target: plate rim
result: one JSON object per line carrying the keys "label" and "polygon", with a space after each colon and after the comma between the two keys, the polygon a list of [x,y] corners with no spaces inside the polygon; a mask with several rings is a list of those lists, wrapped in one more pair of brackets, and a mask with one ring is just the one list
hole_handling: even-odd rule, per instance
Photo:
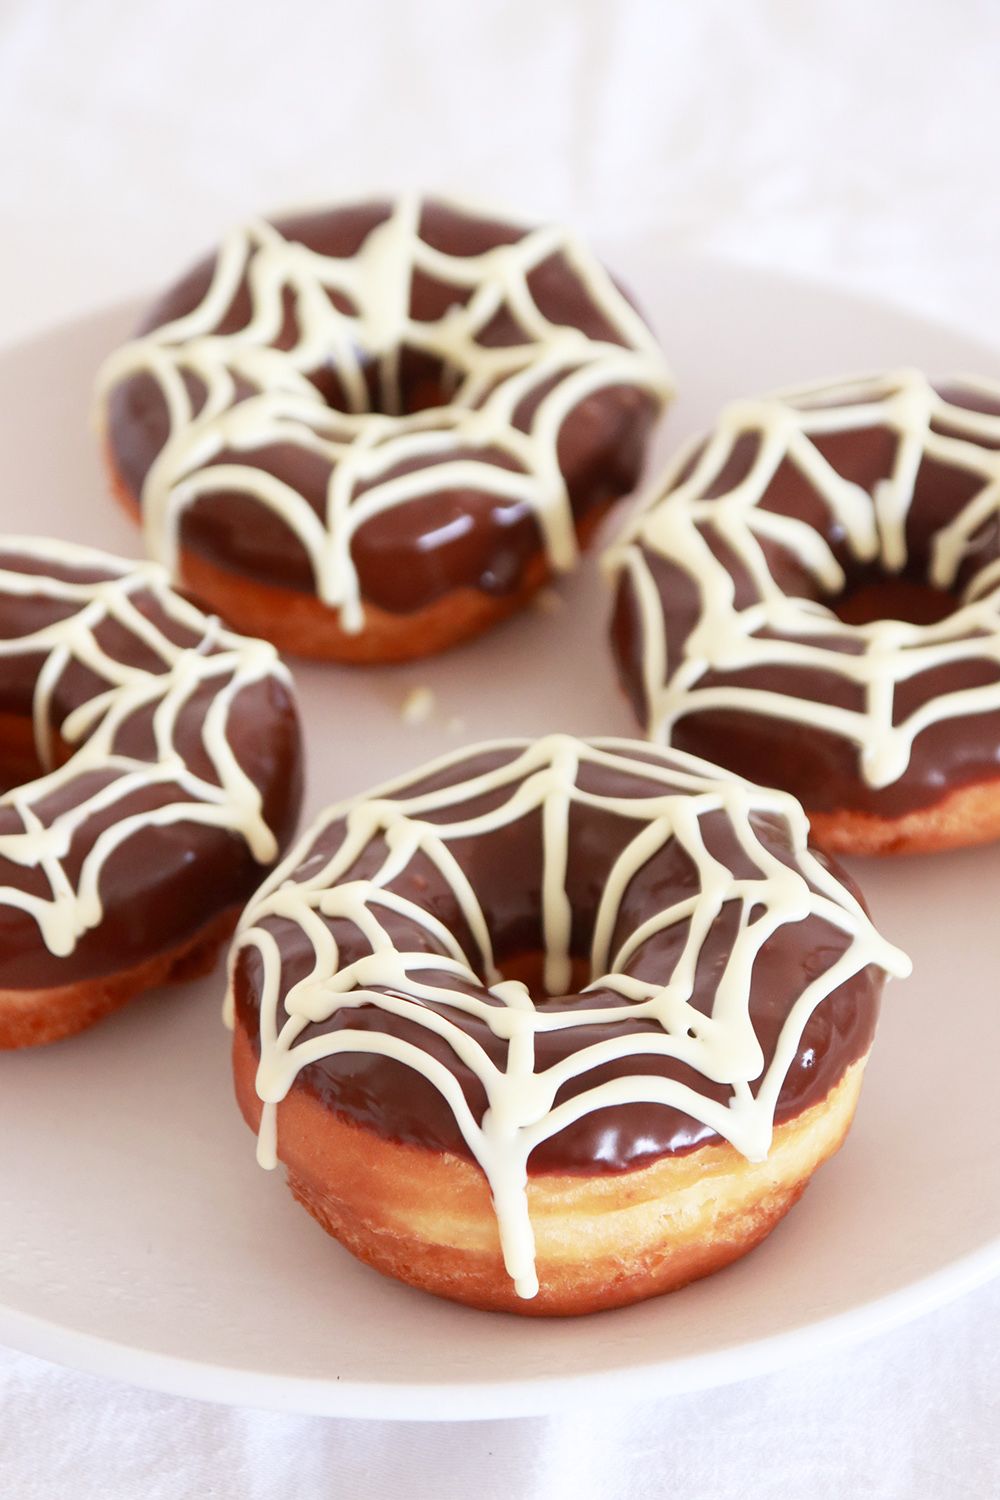
{"label": "plate rim", "polygon": [[[599,1398],[617,1406],[633,1400],[652,1402],[683,1394],[721,1388],[789,1368],[873,1339],[932,1313],[1000,1276],[1000,1237],[906,1285],[835,1314],[775,1334],[664,1361],[649,1360],[615,1370],[523,1377],[519,1380],[378,1382],[269,1373],[166,1354],[60,1325],[32,1314],[0,1306],[0,1336],[12,1349],[68,1368],[176,1397],[291,1414],[380,1421],[463,1422],[560,1414],[586,1406],[586,1400]],[[133,1368],[137,1355],[143,1359],[141,1374]],[[374,1402],[392,1407],[374,1412]],[[655,1376],[656,1390],[647,1388]]]}

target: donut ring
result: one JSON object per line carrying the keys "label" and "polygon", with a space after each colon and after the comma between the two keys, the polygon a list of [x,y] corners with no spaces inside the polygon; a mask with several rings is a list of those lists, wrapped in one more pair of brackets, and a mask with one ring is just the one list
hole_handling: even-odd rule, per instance
{"label": "donut ring", "polygon": [[727,407],[710,436],[685,448],[609,557],[618,588],[611,638],[623,684],[650,738],[719,761],[750,779],[779,784],[803,802],[817,838],[830,849],[876,854],[939,849],[1000,838],[1000,384],[965,377],[936,387],[921,372],[904,371],[857,380],[812,385]]}
{"label": "donut ring", "polygon": [[89,548],[36,538],[0,537],[0,722],[4,730],[0,803],[0,1049],[47,1043],[82,1029],[152,985],[206,971],[235,924],[238,910],[293,833],[301,792],[300,735],[288,675],[269,644],[234,636],[169,589],[163,570],[152,564],[125,562]]}
{"label": "donut ring", "polygon": [[100,382],[113,487],[130,509],[141,512],[147,551],[232,622],[299,654],[352,661],[402,660],[442,649],[487,627],[521,605],[551,573],[568,570],[611,503],[635,487],[650,428],[671,390],[663,360],[645,324],[594,257],[566,229],[523,229],[457,206],[405,197],[392,202],[351,205],[240,229],[155,305],[137,336],[106,363]]}
{"label": "donut ring", "polygon": [[733,1260],[764,1238],[843,1138],[854,1111],[886,973],[906,974],[906,958],[879,938],[845,876],[807,847],[805,815],[787,794],[763,791],[692,758],[625,741],[582,742],[559,734],[536,742],[506,741],[456,753],[375,794],[324,813],[246,909],[232,953],[230,997],[236,1094],[265,1166],[284,1161],[291,1191],[328,1231],[375,1268],[437,1294],[481,1307],[537,1314],[590,1312],[670,1290]]}

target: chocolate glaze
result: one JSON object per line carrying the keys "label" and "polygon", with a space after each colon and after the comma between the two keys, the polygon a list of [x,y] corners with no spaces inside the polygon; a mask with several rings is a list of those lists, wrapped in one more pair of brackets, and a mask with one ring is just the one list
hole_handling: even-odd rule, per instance
{"label": "chocolate glaze", "polygon": [[[793,723],[775,715],[711,708],[695,710],[675,722],[670,744],[727,767],[753,781],[790,790],[812,812],[852,811],[890,819],[936,804],[955,789],[1000,778],[1000,710],[935,720],[917,735],[905,773],[887,786],[871,787],[859,775],[856,745],[814,724]],[[818,600],[846,617],[853,596],[864,593],[869,620],[874,590],[886,583],[886,616],[908,599],[900,583],[911,584],[915,623],[923,623],[935,606],[927,587],[933,537],[983,488],[982,476],[956,462],[946,465],[925,455],[917,472],[906,527],[907,562],[901,574],[888,574],[877,565],[860,565],[824,501],[809,479],[787,458],[779,465],[760,503],[762,509],[801,518],[823,535],[846,573],[847,584],[841,595],[825,595],[795,555],[766,541],[763,547],[772,576],[790,597]],[[704,673],[698,684],[705,687],[752,687],[858,711],[864,706],[863,688],[832,672],[790,665]],[[837,472],[871,494],[891,472],[897,449],[896,433],[877,425],[810,439]],[[700,614],[698,581],[684,568],[639,542],[660,597],[666,632],[669,674],[676,666]],[[630,574],[620,573],[610,631],[620,680],[638,718],[645,723],[649,712],[643,681],[644,638],[642,620]],[[944,692],[1000,683],[1000,670],[992,660],[974,658],[920,672],[895,688],[895,723]],[[979,529],[960,568],[953,592],[953,609],[978,572],[1000,557],[1000,529],[995,514]],[[735,608],[746,608],[760,597],[756,585],[719,536],[706,526],[701,533],[733,579]],[[756,438],[744,433],[703,498],[723,496],[748,473],[757,449]],[[940,395],[963,409],[996,416],[1000,405],[978,390],[954,384],[940,387]],[[861,650],[839,637],[821,643],[840,651]],[[696,453],[675,482],[680,484],[694,469]],[[932,431],[969,438],[936,423]],[[979,447],[1000,447],[984,438]]]}
{"label": "chocolate glaze", "polygon": [[[469,587],[500,596],[521,588],[528,565],[542,551],[542,541],[532,509],[481,490],[438,491],[375,516],[358,529],[351,552],[364,599],[399,615],[419,611],[455,589]],[[580,402],[566,417],[559,436],[558,457],[576,523],[632,490],[638,480],[647,439],[661,402],[635,386],[606,387]],[[308,553],[286,521],[248,494],[221,489],[202,496],[184,511],[180,544],[218,566],[267,583],[311,594],[315,583]],[[156,377],[143,371],[119,382],[109,397],[108,439],[114,471],[136,503],[141,503],[143,482],[169,434],[168,410]],[[346,206],[275,221],[282,235],[323,255],[342,258],[354,256],[372,231],[391,215],[389,202]],[[591,338],[621,343],[562,254],[542,263],[527,279],[540,311],[552,322],[578,328]],[[442,203],[427,202],[422,209],[420,232],[422,240],[450,256],[476,256],[498,245],[516,242],[528,231],[520,227],[470,216]],[[320,515],[325,509],[331,463],[290,441],[239,453],[240,464],[261,467],[286,482]],[[401,349],[402,413],[439,405],[449,398],[456,377],[419,350]],[[198,307],[211,281],[216,258],[209,257],[187,274],[158,301],[136,331],[141,335]],[[421,322],[437,319],[452,305],[468,300],[469,290],[444,284],[418,271],[411,280],[410,315]],[[510,310],[503,306],[479,336],[482,345],[510,345],[526,339]],[[347,410],[345,394],[333,366],[326,364],[308,374],[332,409]],[[246,325],[252,309],[246,279],[215,331],[230,334]],[[371,410],[394,414],[375,363],[366,370]],[[298,326],[294,302],[286,296],[286,317],[272,347],[288,348],[296,341]],[[516,411],[514,426],[525,431],[543,392],[537,392]],[[231,462],[234,455],[220,452],[211,464]],[[448,460],[468,456],[467,450],[450,449]],[[489,460],[510,467],[506,455],[496,454]]]}
{"label": "chocolate glaze", "polygon": [[[0,900],[0,989],[43,990],[120,972],[185,943],[225,911],[241,906],[265,873],[241,836],[223,827],[181,821],[137,828],[102,864],[99,885],[102,913],[100,924],[80,936],[70,954],[53,955],[32,915]],[[302,794],[302,762],[299,723],[291,695],[280,675],[269,675],[243,688],[231,704],[226,737],[242,769],[262,794],[264,820],[284,847],[294,831]],[[73,883],[102,832],[127,817],[180,800],[190,802],[191,793],[172,783],[141,787],[87,818],[74,834],[63,867]],[[201,684],[179,710],[172,741],[184,762],[200,776],[219,784],[203,742],[205,720],[224,677]],[[60,728],[72,711],[107,690],[108,683],[73,658],[59,675],[51,701],[51,727],[56,736],[57,762],[65,761],[76,749],[59,740]],[[0,591],[0,641],[14,641],[77,611],[61,601]],[[33,694],[47,654],[35,651],[5,657],[0,682],[0,715],[30,723]],[[51,794],[30,800],[44,826],[122,774],[111,767],[68,776]],[[164,663],[139,637],[112,620],[104,620],[93,634],[108,656],[153,674],[166,671]],[[0,549],[0,569],[73,581],[96,581],[121,574],[26,556]],[[113,751],[143,761],[156,761],[151,706],[128,715],[118,731]],[[130,594],[135,608],[175,644],[196,647],[201,637],[166,613],[153,593],[141,589]],[[50,896],[49,882],[38,865],[22,865],[0,855],[0,885]],[[15,804],[0,804],[0,835],[22,834],[25,825]]]}
{"label": "chocolate glaze", "polygon": [[[302,1069],[295,1083],[327,1107],[388,1139],[470,1156],[450,1109],[426,1078],[394,1059],[358,1052],[322,1059]],[[490,832],[450,844],[483,909],[499,966],[541,950],[542,831],[537,811]],[[594,1111],[537,1147],[530,1162],[532,1172],[609,1173],[641,1166],[663,1156],[681,1154],[718,1139],[710,1128],[671,1106],[633,1103]],[[824,1099],[872,1043],[883,981],[882,972],[867,967],[837,989],[812,1014],[781,1092],[775,1118],[784,1122]],[[750,1011],[767,1066],[788,1013],[809,979],[827,970],[849,944],[848,936],[817,916],[783,924],[765,945],[755,966]],[[590,945],[596,909],[613,861],[636,831],[636,823],[610,811],[574,805],[571,813],[567,889],[573,913],[571,949],[588,981]],[[643,866],[626,889],[611,949],[616,948],[647,918],[698,889],[698,876],[688,855],[673,840]],[[300,1040],[346,1027],[391,1033],[433,1054],[455,1074],[477,1119],[481,1119],[486,1100],[478,1079],[442,1039],[412,1022],[363,1004],[308,1027]],[[535,997],[539,1009],[617,1006],[622,1020],[538,1034],[536,1073],[583,1045],[625,1032],[660,1031],[653,1021],[629,1019],[629,1004],[611,988],[579,994]],[[428,858],[419,856],[388,886],[432,913],[459,939],[474,968],[476,947],[451,888]],[[556,1102],[617,1075],[647,1073],[688,1082],[723,1102],[731,1097],[728,1086],[714,1085],[681,1061],[652,1056],[599,1066],[564,1087]],[[733,940],[737,910],[728,903],[703,946],[692,1004],[708,1015]],[[233,974],[236,1022],[259,1055],[261,960],[256,947],[242,948]],[[280,995],[310,972],[315,952],[298,924],[269,915],[258,924],[273,934],[281,953]],[[637,948],[625,971],[660,984],[669,980],[687,931],[686,924],[660,931]],[[578,785],[597,794],[625,797],[663,796],[664,783],[598,766],[586,766]],[[755,868],[738,844],[728,818],[720,810],[702,819],[704,841],[737,875],[750,876]],[[454,784],[513,759],[510,748],[494,748],[405,788],[405,795]],[[346,824],[339,818],[320,827],[289,879],[309,878],[340,845]],[[787,826],[779,816],[754,815],[754,829],[766,848],[788,865],[794,862]],[[388,910],[379,913],[397,946],[433,952],[426,928]],[[506,1047],[483,1022],[448,1007],[447,1014],[477,1040],[502,1067]],[[369,951],[358,931],[344,920],[330,920],[344,966]],[[503,799],[490,793],[426,816],[437,823],[481,814]],[[379,836],[344,877],[345,881],[373,874],[385,856],[385,844]],[[484,994],[445,972],[421,976],[445,987]],[[834,861],[819,857],[855,895],[854,885]],[[634,746],[634,759],[657,761],[656,750]]]}

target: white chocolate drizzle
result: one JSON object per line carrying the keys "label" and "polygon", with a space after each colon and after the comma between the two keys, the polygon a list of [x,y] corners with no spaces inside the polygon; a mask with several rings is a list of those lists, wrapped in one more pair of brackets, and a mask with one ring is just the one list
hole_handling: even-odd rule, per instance
{"label": "white chocolate drizzle", "polygon": [[[339,613],[342,628],[355,634],[364,628],[364,611],[351,548],[356,531],[372,516],[446,490],[472,490],[531,507],[553,570],[571,569],[578,555],[572,513],[557,456],[558,434],[568,414],[593,394],[618,385],[639,387],[662,405],[673,390],[662,356],[646,326],[593,255],[566,229],[545,226],[476,256],[448,256],[420,239],[421,200],[402,196],[351,258],[321,256],[260,220],[231,232],[218,253],[210,286],[197,309],[125,345],[105,363],[98,381],[102,399],[129,377],[144,372],[157,380],[169,413],[169,437],[145,479],[141,501],[147,551],[175,574],[182,514],[202,495],[223,490],[249,496],[282,518],[309,556],[318,598]],[[533,299],[528,277],[553,256],[562,256],[621,343],[587,337],[580,329],[549,322]],[[255,466],[252,451],[273,443],[293,444],[331,466],[322,516],[287,483]],[[397,361],[404,345],[441,361],[451,386],[447,405],[401,415]],[[435,321],[417,321],[408,310],[412,277],[419,272],[456,290],[457,301]],[[523,341],[496,348],[480,342],[480,334],[505,307],[523,330]],[[333,410],[307,375],[325,367],[335,370],[352,410]],[[224,335],[215,330],[241,285],[250,294],[251,314],[245,327]],[[287,294],[294,296],[299,335],[292,349],[276,350]],[[388,413],[371,411],[364,367],[377,364]],[[549,383],[526,432],[512,425],[519,405]],[[509,457],[511,468],[466,453],[470,449],[494,449]],[[197,411],[184,376],[195,377],[206,394]],[[222,451],[249,451],[247,462],[212,463]],[[397,469],[413,460],[424,466],[406,474]]]}
{"label": "white chocolate drizzle", "polygon": [[[404,780],[324,813],[247,906],[232,950],[231,973],[241,952],[254,947],[260,957],[260,1056],[255,1087],[263,1105],[257,1155],[263,1166],[277,1164],[277,1107],[305,1066],[340,1052],[370,1052],[390,1057],[421,1073],[446,1099],[468,1149],[490,1184],[506,1268],[522,1298],[538,1293],[527,1191],[528,1160],[534,1148],[584,1115],[610,1105],[649,1102],[673,1106],[702,1122],[753,1161],[768,1154],[778,1097],[809,1017],[826,996],[869,965],[905,977],[910,962],[878,935],[860,904],[807,847],[808,824],[799,804],[787,794],[761,789],[697,759],[616,740],[582,741],[554,734],[535,742],[502,741],[452,754]],[[562,995],[570,981],[570,905],[566,881],[571,808],[610,811],[635,827],[609,873],[594,921],[588,990],[614,990],[629,1006],[537,1010],[526,986],[497,971],[486,916],[454,853],[455,845],[529,816],[540,816],[543,832],[542,923],[547,991]],[[841,954],[803,979],[768,1066],[750,1018],[750,997],[757,955],[784,927],[818,915],[848,939]],[[489,1106],[477,1122],[455,1075],[431,1054],[397,1037],[349,1027],[299,1040],[308,1026],[365,1004],[408,1019],[444,1039],[482,1084]],[[614,938],[622,902],[633,877],[675,839],[697,871],[698,884],[623,940]],[[453,893],[477,950],[466,953],[437,917],[391,887],[418,855],[429,859]],[[577,1028],[622,1017],[655,1019],[661,1030],[603,1038],[540,1072],[535,1068],[535,1038],[552,1029]],[[709,1015],[691,1004],[701,945],[729,902],[739,909],[738,929]],[[655,934],[675,925],[686,931],[681,954],[665,984],[648,983],[626,972],[638,949]],[[267,922],[294,923],[308,939],[315,957],[308,975],[283,992],[281,949]],[[754,873],[740,879],[708,850],[700,820],[722,811]],[[644,1073],[641,1060],[652,1055],[681,1059],[703,1078],[732,1088],[727,1104],[687,1083]],[[635,1074],[597,1082],[567,1101],[554,1102],[561,1085],[615,1059],[636,1058]],[[457,1010],[481,1019],[508,1046],[502,1068],[447,1012]],[[580,775],[597,767],[637,780],[634,795],[603,796],[582,788]],[[384,925],[387,911],[404,915],[428,941],[421,951],[397,951]],[[367,952],[344,965],[330,924],[340,919],[362,934]],[[793,862],[787,863],[758,838],[759,814],[786,828]],[[349,874],[373,843],[385,850],[380,867],[365,880]],[[466,773],[466,762],[485,753],[503,752],[495,769]],[[474,995],[428,981],[429,970],[477,987]],[[456,780],[431,791],[408,791],[451,767]]]}
{"label": "white chocolate drizzle", "polygon": [[[42,658],[34,684],[32,710],[35,750],[44,774],[0,795],[0,808],[14,812],[22,830],[0,834],[0,859],[25,871],[25,884],[0,884],[0,906],[19,908],[32,916],[49,951],[58,958],[71,954],[82,936],[102,922],[101,874],[113,852],[142,829],[176,823],[200,824],[227,830],[242,838],[259,864],[268,865],[278,856],[277,839],[263,818],[261,792],[240,765],[227,734],[231,705],[244,688],[269,677],[291,682],[271,645],[234,634],[171,591],[165,571],[156,564],[126,561],[89,548],[53,540],[19,536],[0,538],[0,597],[53,603],[52,619],[26,634],[0,639],[0,663]],[[212,684],[214,698],[204,715],[198,744],[210,762],[214,780],[197,773],[181,752],[174,735],[186,706],[204,685]],[[104,684],[57,724],[53,704],[64,673],[78,665]],[[120,732],[136,714],[151,714],[154,753],[139,759],[116,748]],[[66,865],[75,839],[91,818],[120,806],[122,813],[91,842],[74,879]],[[108,624],[123,631],[160,664],[157,670],[130,664],[99,638]],[[148,601],[194,643],[177,645],[142,606]],[[163,804],[141,807],[142,794],[152,789],[162,791]],[[58,764],[57,741],[71,749],[70,758]],[[44,875],[48,890],[38,893],[37,873]],[[18,559],[30,560],[34,570],[19,570]],[[98,772],[97,790],[85,789]]]}
{"label": "white chocolate drizzle", "polygon": [[[737,710],[819,728],[848,740],[857,748],[861,777],[872,788],[886,787],[905,775],[917,735],[940,720],[1000,710],[1000,669],[990,684],[938,692],[906,716],[899,715],[897,688],[934,668],[975,660],[1000,667],[1000,558],[995,545],[964,583],[953,614],[928,626],[888,618],[859,625],[842,622],[824,600],[835,598],[846,586],[845,574],[826,537],[805,520],[767,509],[768,489],[781,463],[791,462],[812,487],[857,564],[875,564],[890,577],[907,567],[907,524],[920,465],[927,459],[978,479],[976,492],[932,537],[926,583],[952,593],[989,525],[1000,526],[1000,417],[951,403],[917,370],[901,370],[886,375],[800,387],[757,400],[737,401],[725,408],[707,440],[694,440],[679,453],[606,558],[612,574],[627,573],[641,624],[642,671],[647,735],[667,745],[679,720],[700,711]],[[870,492],[840,475],[814,444],[816,437],[883,428],[898,439],[893,471]],[[732,682],[723,685],[703,682],[711,672],[729,676],[771,666],[799,667],[845,679],[859,690],[858,708]],[[701,604],[698,617],[686,639],[673,641],[649,558],[667,560],[695,581]],[[814,581],[819,598],[790,597],[772,574],[768,546],[792,556]],[[750,470],[725,493],[705,498],[742,437],[760,440]],[[752,581],[751,602],[736,606],[732,573],[710,544],[709,535],[719,539]],[[990,404],[1000,403],[1000,384],[966,376],[948,383]]]}

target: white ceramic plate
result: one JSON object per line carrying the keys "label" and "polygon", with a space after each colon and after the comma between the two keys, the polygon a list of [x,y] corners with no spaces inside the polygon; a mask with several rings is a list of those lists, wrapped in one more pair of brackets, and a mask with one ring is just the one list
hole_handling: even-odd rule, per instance
{"label": "white ceramic plate", "polygon": [[[85,1035],[43,1051],[0,1057],[0,1339],[46,1357],[178,1393],[277,1408],[384,1419],[486,1417],[547,1411],[601,1399],[640,1399],[741,1378],[891,1326],[1000,1273],[1000,1102],[998,1097],[1000,929],[996,914],[1000,848],[866,868],[860,872],[880,927],[914,956],[915,978],[890,990],[858,1120],[847,1146],[767,1243],[738,1266],[669,1298],[588,1319],[544,1322],[467,1311],[386,1281],[351,1259],[294,1204],[279,1178],[255,1167],[252,1140],[232,1103],[219,979],[148,997]],[[486,639],[425,665],[385,670],[297,669],[309,754],[308,812],[447,749],[491,735],[548,731],[631,733],[632,724],[614,685],[605,639],[606,599],[592,566],[561,589],[566,608],[551,616],[531,611]],[[630,251],[610,257],[654,316],[683,391],[664,432],[666,446],[707,421],[724,398],[806,378],[911,362],[935,371],[1000,372],[1000,357],[946,330],[838,293],[723,264],[687,263]],[[124,335],[131,317],[119,310],[75,324],[0,355],[2,529],[47,532],[134,553],[139,538],[107,499],[87,415],[97,360]],[[401,700],[416,685],[434,690],[434,713],[420,726],[400,721]],[[931,1019],[943,987],[955,1018],[944,1030]]]}

